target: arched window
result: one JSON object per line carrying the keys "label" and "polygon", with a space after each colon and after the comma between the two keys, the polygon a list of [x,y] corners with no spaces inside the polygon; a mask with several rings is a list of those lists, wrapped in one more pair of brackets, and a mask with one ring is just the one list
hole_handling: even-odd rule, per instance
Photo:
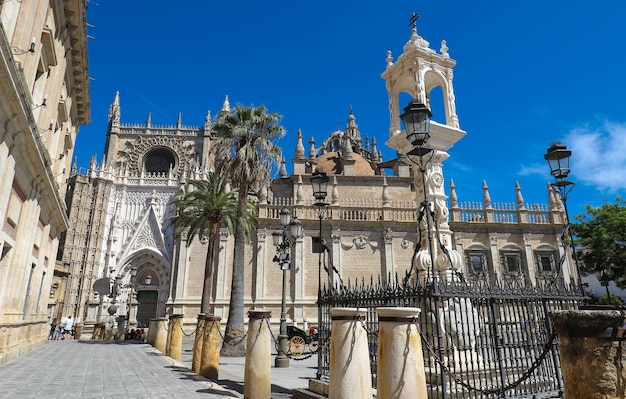
{"label": "arched window", "polygon": [[171,169],[173,169],[176,163],[176,159],[175,155],[173,151],[167,148],[163,147],[159,147],[151,150],[146,154],[144,164],[146,171],[150,173],[167,173]]}

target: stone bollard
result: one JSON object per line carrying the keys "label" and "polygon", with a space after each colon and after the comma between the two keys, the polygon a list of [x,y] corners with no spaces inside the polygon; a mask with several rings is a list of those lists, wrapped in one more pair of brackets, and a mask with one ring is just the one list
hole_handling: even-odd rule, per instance
{"label": "stone bollard", "polygon": [[192,371],[199,373],[202,353],[202,349],[204,330],[204,326],[205,318],[206,314],[200,312],[197,317],[197,323],[194,338],[194,342],[192,360]]}
{"label": "stone bollard", "polygon": [[379,334],[377,372],[377,399],[427,399],[426,381],[421,340],[416,324],[419,320],[420,308],[384,308],[377,308],[379,324]]}
{"label": "stone bollard", "polygon": [[366,310],[354,308],[331,308],[332,328],[330,351],[330,364],[329,399],[357,398],[361,399],[373,397],[372,383],[367,336],[367,332],[362,324],[366,316]]}
{"label": "stone bollard", "polygon": [[623,340],[624,330],[623,326],[626,321],[626,312],[618,310],[564,310],[550,312],[558,338],[565,399],[614,399],[626,397],[626,386],[623,382],[626,378],[626,370],[623,366],[626,361],[626,344]]}
{"label": "stone bollard", "polygon": [[207,316],[205,317],[201,359],[199,369],[199,374],[210,379],[218,380],[220,353],[220,346],[221,342],[220,329],[220,325],[221,317],[217,316]]}
{"label": "stone bollard", "polygon": [[167,353],[168,356],[174,359],[181,359],[182,355],[183,326],[182,320],[184,315],[180,314],[176,314],[174,315],[170,315],[169,332],[168,330],[169,335]]}
{"label": "stone bollard", "polygon": [[125,336],[126,322],[126,316],[122,315],[119,316],[118,315],[116,319],[117,323],[117,327],[115,335],[115,339],[118,340],[124,340]]}
{"label": "stone bollard", "polygon": [[244,377],[244,399],[271,399],[271,333],[267,322],[272,312],[264,310],[250,310],[248,314],[249,318]]}
{"label": "stone bollard", "polygon": [[157,324],[158,319],[150,319],[148,325],[148,331],[146,337],[146,343],[147,343],[153,346],[156,338]]}
{"label": "stone bollard", "polygon": [[154,331],[155,329],[154,336],[154,348],[165,354],[166,350],[167,340],[168,333],[166,328],[166,324],[168,320],[167,318],[159,318],[155,320]]}

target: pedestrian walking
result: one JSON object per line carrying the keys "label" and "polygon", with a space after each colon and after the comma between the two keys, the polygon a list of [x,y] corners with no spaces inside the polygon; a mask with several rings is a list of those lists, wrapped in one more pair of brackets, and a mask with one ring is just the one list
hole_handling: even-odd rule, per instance
{"label": "pedestrian walking", "polygon": [[65,340],[70,339],[70,338],[72,335],[72,331],[74,322],[73,321],[72,316],[69,316],[65,323],[64,332],[64,338]]}
{"label": "pedestrian walking", "polygon": [[57,320],[58,319],[54,318],[51,323],[48,337],[48,340],[53,340],[54,338],[54,334],[57,327]]}

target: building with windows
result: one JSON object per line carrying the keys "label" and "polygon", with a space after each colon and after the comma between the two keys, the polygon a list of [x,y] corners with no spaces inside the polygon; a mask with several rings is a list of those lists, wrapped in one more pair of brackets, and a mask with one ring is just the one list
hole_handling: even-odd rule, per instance
{"label": "building with windows", "polygon": [[28,351],[46,341],[50,322],[57,314],[57,299],[64,287],[68,271],[67,266],[57,262],[57,252],[64,232],[70,227],[65,204],[66,180],[69,175],[76,136],[80,125],[90,122],[90,100],[87,56],[86,5],[84,0],[51,1],[18,1],[0,0],[0,144],[0,215],[2,219],[0,265],[0,364]]}
{"label": "building with windows", "polygon": [[[441,273],[460,273],[467,277],[484,275],[497,280],[522,279],[536,285],[557,277],[568,282],[575,280],[575,269],[560,241],[563,227],[563,209],[549,188],[546,204],[524,204],[521,188],[513,183],[514,203],[492,203],[485,182],[482,202],[459,202],[453,182],[446,191],[443,167],[450,148],[465,136],[456,113],[452,80],[454,63],[444,41],[438,53],[414,30],[401,55],[395,60],[389,52],[383,74],[389,94],[390,126],[386,144],[399,154],[395,160],[382,160],[375,137],[362,136],[353,111],[349,112],[345,129],[333,132],[318,142],[311,137],[305,150],[303,132],[297,132],[297,143],[289,174],[285,160],[277,177],[255,191],[260,223],[246,249],[245,307],[273,309],[272,320],[278,322],[282,292],[282,270],[274,260],[277,251],[270,237],[281,233],[280,212],[286,208],[303,223],[303,235],[295,238],[291,249],[286,304],[290,323],[317,322],[317,297],[319,284],[335,284],[374,279],[389,280],[408,272],[419,276],[433,269]],[[101,163],[93,159],[87,174],[74,174],[70,180],[70,219],[77,229],[68,232],[62,260],[69,265],[72,285],[65,299],[67,309],[90,324],[101,320],[115,299],[114,315],[129,315],[131,324],[170,314],[184,314],[184,323],[194,324],[200,308],[207,243],[205,239],[188,244],[185,237],[175,238],[169,220],[173,213],[170,200],[193,179],[202,179],[211,167],[209,155],[213,131],[210,111],[201,126],[185,126],[180,115],[175,125],[153,125],[150,114],[144,124],[121,123],[122,96],[118,92],[110,107],[106,149]],[[422,175],[400,126],[400,100],[403,94],[429,105],[432,89],[442,90],[445,113],[441,122],[431,121],[431,150]],[[219,250],[213,275],[212,312],[217,316],[228,316],[234,238],[223,228],[219,237]],[[310,176],[322,168],[330,178],[326,208],[320,213],[314,206]],[[107,277],[120,288],[114,298],[93,291],[94,282]],[[427,229],[436,227],[437,245],[432,259],[427,253]],[[437,225],[428,227],[418,212],[433,210]],[[314,238],[320,235],[325,239],[323,254],[314,253]],[[221,111],[230,110],[227,97]]]}

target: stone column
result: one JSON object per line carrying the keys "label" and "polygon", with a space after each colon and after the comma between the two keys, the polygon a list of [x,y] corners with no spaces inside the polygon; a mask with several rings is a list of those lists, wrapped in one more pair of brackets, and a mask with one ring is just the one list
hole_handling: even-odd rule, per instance
{"label": "stone column", "polygon": [[129,306],[129,328],[134,329],[136,329],[138,324],[137,320],[138,304],[139,304],[134,294],[132,294]]}
{"label": "stone column", "polygon": [[205,316],[204,329],[202,340],[202,348],[201,359],[199,369],[199,373],[205,377],[216,380],[218,378],[220,354],[220,346],[221,342],[220,329],[220,325],[221,317],[217,316]]}
{"label": "stone column", "polygon": [[115,335],[115,339],[119,340],[123,340],[124,339],[126,324],[126,316],[122,315],[119,316],[118,315],[116,319],[117,323],[117,327]]}
{"label": "stone column", "polygon": [[332,328],[330,354],[331,354],[330,363],[329,399],[355,398],[364,399],[373,397],[371,373],[367,337],[367,332],[362,323],[365,319],[366,309],[348,308],[331,308]]}
{"label": "stone column", "polygon": [[420,308],[377,308],[379,323],[379,333],[377,375],[377,399],[427,399],[426,381],[421,340],[417,326],[420,312]]}
{"label": "stone column", "polygon": [[182,349],[183,327],[182,322],[183,314],[176,314],[174,315],[170,315],[169,332],[169,337],[167,351],[168,356],[174,359],[181,359],[182,353]]}
{"label": "stone column", "polygon": [[167,318],[159,318],[154,320],[154,329],[155,331],[153,336],[154,340],[154,344],[153,345],[156,349],[165,354],[166,350],[167,338],[166,324],[168,320]]}
{"label": "stone column", "polygon": [[624,330],[623,326],[626,321],[626,312],[618,310],[565,310],[550,312],[558,338],[564,386],[564,399],[611,399],[624,398],[626,394],[626,386],[623,382],[626,378],[626,370],[623,366],[626,362],[626,345],[623,340]]}
{"label": "stone column", "polygon": [[267,322],[272,312],[264,310],[249,310],[249,318],[244,377],[244,399],[271,399],[271,333]]}
{"label": "stone column", "polygon": [[193,353],[192,360],[192,370],[198,373],[200,369],[200,362],[201,360],[204,330],[204,326],[205,318],[206,314],[200,312],[197,317],[197,322],[195,334],[194,339]]}

